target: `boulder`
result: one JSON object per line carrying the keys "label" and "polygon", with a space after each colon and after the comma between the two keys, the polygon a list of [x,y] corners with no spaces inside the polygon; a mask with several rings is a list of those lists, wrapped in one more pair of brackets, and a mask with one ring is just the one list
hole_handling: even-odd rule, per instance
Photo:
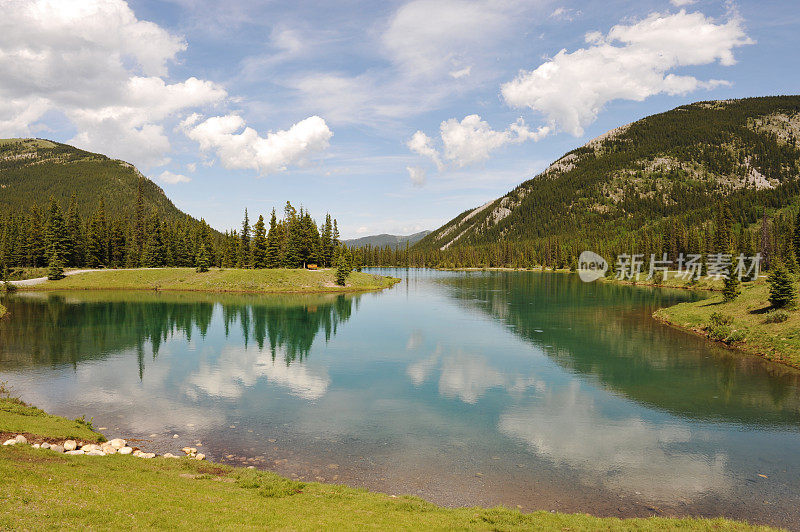
{"label": "boulder", "polygon": [[3,443],[4,446],[13,445],[14,445],[18,442],[14,439],[9,439]]}
{"label": "boulder", "polygon": [[110,447],[104,447],[102,451],[105,455],[112,455],[117,453],[118,452],[117,449],[114,448],[109,446]]}
{"label": "boulder", "polygon": [[123,455],[127,455],[132,454],[133,450],[131,447],[125,446],[121,448],[120,448],[118,452],[119,454]]}
{"label": "boulder", "polygon": [[98,449],[94,449],[90,451],[85,453],[86,455],[91,456],[105,456],[106,454],[102,451]]}
{"label": "boulder", "polygon": [[77,442],[73,440],[66,440],[63,444],[63,448],[67,451],[73,451],[77,449]]}
{"label": "boulder", "polygon": [[141,458],[147,458],[145,459],[155,458],[155,453],[141,453],[137,455],[137,456]]}
{"label": "boulder", "polygon": [[197,460],[205,460],[205,455],[201,453],[200,453],[193,457]]}
{"label": "boulder", "polygon": [[40,444],[36,443],[32,445],[32,447],[37,449],[40,448]]}
{"label": "boulder", "polygon": [[86,452],[82,449],[72,449],[74,450],[70,450],[66,451],[66,454],[71,455],[84,455],[85,453]]}
{"label": "boulder", "polygon": [[109,445],[118,450],[126,446],[127,442],[123,439],[117,438],[118,439],[113,439],[108,442]]}
{"label": "boulder", "polygon": [[28,442],[27,438],[23,435],[17,435],[15,438],[16,442],[22,444],[27,444]]}
{"label": "boulder", "polygon": [[51,445],[49,448],[54,451],[59,453],[63,453],[65,452],[65,448],[61,445],[55,444],[57,445]]}
{"label": "boulder", "polygon": [[51,448],[51,444],[50,444],[47,442],[43,442],[40,446],[40,448],[45,449],[47,449]]}
{"label": "boulder", "polygon": [[94,451],[101,451],[101,447],[99,445],[93,444],[86,444],[81,447],[82,450],[86,453],[88,453]]}

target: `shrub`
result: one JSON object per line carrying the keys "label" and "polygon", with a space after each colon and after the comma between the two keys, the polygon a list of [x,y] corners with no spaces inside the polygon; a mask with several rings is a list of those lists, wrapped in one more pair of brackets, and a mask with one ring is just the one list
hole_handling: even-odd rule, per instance
{"label": "shrub", "polygon": [[741,330],[733,330],[728,336],[725,340],[726,343],[735,343],[743,341],[745,339],[746,335],[745,331]]}
{"label": "shrub", "polygon": [[732,324],[733,318],[719,312],[713,312],[710,317],[710,321],[712,326],[728,326]]}
{"label": "shrub", "polygon": [[714,340],[721,341],[725,341],[731,334],[733,332],[730,326],[724,325],[712,325],[707,328],[709,337]]}
{"label": "shrub", "polygon": [[768,313],[767,314],[764,320],[764,323],[782,323],[788,320],[791,314],[783,310],[775,310]]}

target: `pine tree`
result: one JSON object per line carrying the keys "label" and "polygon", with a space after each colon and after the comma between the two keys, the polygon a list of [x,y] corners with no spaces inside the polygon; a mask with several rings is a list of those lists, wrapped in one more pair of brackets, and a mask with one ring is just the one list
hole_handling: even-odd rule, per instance
{"label": "pine tree", "polygon": [[53,249],[51,253],[50,258],[48,269],[48,280],[59,280],[65,277],[64,273],[63,264],[56,249]]}
{"label": "pine tree", "polygon": [[768,281],[770,288],[770,293],[769,300],[775,308],[782,308],[793,305],[796,296],[793,284],[792,276],[782,263],[777,263],[773,268],[769,276]]}
{"label": "pine tree", "polygon": [[209,269],[209,256],[205,244],[201,242],[196,260],[196,272],[207,272]]}
{"label": "pine tree", "polygon": [[68,239],[65,222],[58,203],[51,197],[48,212],[47,221],[45,227],[45,245],[49,256],[53,253],[57,254],[60,260],[64,260],[66,244]]}
{"label": "pine tree", "polygon": [[263,215],[259,215],[258,220],[254,227],[254,232],[252,246],[253,268],[267,268],[267,243],[265,225]]}
{"label": "pine tree", "polygon": [[77,195],[73,193],[70,200],[70,204],[67,212],[66,223],[67,240],[64,253],[66,263],[71,266],[81,266],[84,262],[85,255],[83,251],[82,236],[82,226],[77,201]]}
{"label": "pine tree", "polygon": [[238,266],[241,268],[245,268],[249,267],[251,258],[250,239],[250,229],[249,218],[247,209],[245,209],[245,214],[240,235],[239,257]]}
{"label": "pine tree", "polygon": [[795,220],[793,236],[793,249],[795,256],[796,262],[800,265],[800,209],[798,209],[798,213]]}
{"label": "pine tree", "polygon": [[277,222],[275,209],[273,208],[271,215],[267,239],[266,262],[266,267],[271,268],[276,268],[280,266],[281,262],[281,245],[282,237],[280,227]]}
{"label": "pine tree", "polygon": [[89,267],[96,268],[106,264],[107,245],[106,238],[106,225],[104,205],[102,199],[97,211],[90,224],[87,237],[87,251],[86,262]]}
{"label": "pine tree", "polygon": [[336,283],[341,286],[345,286],[347,277],[348,277],[351,271],[350,263],[349,252],[346,246],[342,246],[338,254],[336,276]]}
{"label": "pine tree", "polygon": [[152,268],[163,267],[166,262],[166,252],[163,240],[161,224],[154,218],[150,223],[151,227],[150,232],[150,236],[145,244],[142,255],[142,266]]}

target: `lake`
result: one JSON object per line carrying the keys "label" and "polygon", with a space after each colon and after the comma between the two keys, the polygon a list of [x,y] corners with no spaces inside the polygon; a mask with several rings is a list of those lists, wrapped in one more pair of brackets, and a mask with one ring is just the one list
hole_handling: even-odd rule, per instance
{"label": "lake", "polygon": [[18,293],[2,299],[12,318],[0,322],[0,377],[24,400],[59,416],[92,418],[107,436],[132,439],[147,450],[176,452],[190,444],[217,461],[268,468],[290,477],[362,486],[394,494],[411,493],[444,505],[493,505],[617,516],[650,515],[718,515],[796,528],[800,514],[800,372],[719,347],[654,321],[650,316],[659,307],[701,296],[685,291],[582,283],[573,275],[532,272],[447,272],[399,269],[374,271],[403,278],[402,283],[383,292],[351,295],[248,295],[139,292]]}

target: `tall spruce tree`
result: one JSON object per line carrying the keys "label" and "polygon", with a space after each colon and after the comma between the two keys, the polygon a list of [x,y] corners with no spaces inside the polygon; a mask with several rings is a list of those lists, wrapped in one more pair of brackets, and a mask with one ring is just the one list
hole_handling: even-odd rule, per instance
{"label": "tall spruce tree", "polygon": [[265,225],[263,215],[260,215],[254,227],[252,246],[253,268],[267,268],[267,242]]}
{"label": "tall spruce tree", "polygon": [[251,253],[250,230],[249,218],[247,209],[245,209],[244,219],[242,225],[242,229],[240,234],[239,257],[238,266],[241,268],[245,268],[249,267],[251,259]]}
{"label": "tall spruce tree", "polygon": [[768,279],[770,290],[769,300],[775,308],[781,308],[793,306],[796,298],[793,279],[789,271],[781,262],[773,266]]}
{"label": "tall spruce tree", "polygon": [[49,280],[59,280],[64,278],[64,274],[63,263],[56,249],[54,247],[51,252],[50,257],[48,268],[48,274],[47,276]]}
{"label": "tall spruce tree", "polygon": [[208,252],[205,243],[201,242],[198,253],[196,259],[196,271],[201,273],[209,271],[210,261]]}
{"label": "tall spruce tree", "polygon": [[273,208],[271,215],[267,239],[266,262],[266,267],[271,268],[276,268],[280,266],[281,262],[281,247],[282,237],[280,227],[277,222],[275,209]]}
{"label": "tall spruce tree", "polygon": [[337,266],[335,278],[336,278],[336,283],[341,286],[345,286],[347,278],[351,272],[352,269],[350,264],[351,260],[349,256],[349,251],[345,245],[343,245],[338,251]]}

